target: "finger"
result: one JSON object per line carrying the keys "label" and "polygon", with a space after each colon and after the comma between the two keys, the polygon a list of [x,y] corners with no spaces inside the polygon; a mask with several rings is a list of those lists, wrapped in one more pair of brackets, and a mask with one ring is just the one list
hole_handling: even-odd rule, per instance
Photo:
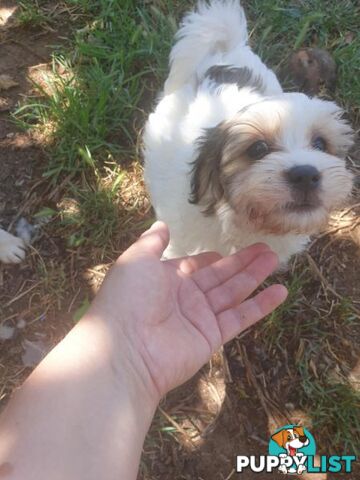
{"label": "finger", "polygon": [[274,271],[278,264],[278,258],[276,254],[270,251],[268,251],[258,255],[252,262],[241,271],[219,286],[212,289],[206,293],[206,297],[214,313],[217,314],[239,303],[244,300]]}
{"label": "finger", "polygon": [[139,238],[125,253],[125,255],[129,253],[134,254],[141,254],[154,255],[160,258],[162,255],[169,242],[169,231],[167,226],[164,222],[156,221],[149,229],[142,234]]}
{"label": "finger", "polygon": [[174,265],[184,273],[187,274],[191,274],[198,270],[214,263],[221,259],[223,257],[219,253],[215,252],[204,252],[199,254],[191,256],[183,257],[167,261],[168,262]]}
{"label": "finger", "polygon": [[223,258],[217,262],[194,273],[192,277],[201,290],[205,293],[215,287],[220,285],[245,268],[260,254],[260,253],[271,250],[266,244],[258,243],[241,250],[234,254]]}
{"label": "finger", "polygon": [[282,303],[287,298],[287,289],[281,285],[272,285],[261,292],[251,299],[247,300],[235,308],[229,309],[221,313],[217,316],[219,328],[221,332],[223,344],[227,342],[246,329],[270,313]]}

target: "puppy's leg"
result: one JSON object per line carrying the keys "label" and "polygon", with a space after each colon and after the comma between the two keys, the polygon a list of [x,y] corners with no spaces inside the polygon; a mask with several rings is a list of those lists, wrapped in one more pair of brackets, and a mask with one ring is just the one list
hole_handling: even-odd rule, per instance
{"label": "puppy's leg", "polygon": [[22,239],[18,238],[2,229],[0,229],[0,261],[6,263],[17,263],[23,260],[25,256],[25,245]]}

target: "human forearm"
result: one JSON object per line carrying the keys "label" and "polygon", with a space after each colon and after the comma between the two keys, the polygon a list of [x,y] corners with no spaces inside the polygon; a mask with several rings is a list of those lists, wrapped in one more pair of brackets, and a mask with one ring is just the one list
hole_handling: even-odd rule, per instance
{"label": "human forearm", "polygon": [[82,320],[75,328],[44,360],[15,395],[0,419],[0,465],[6,464],[7,479],[36,480],[65,480],[132,479],[136,477],[142,444],[156,406],[156,401],[149,397],[142,382],[127,356],[126,347],[121,353],[121,344],[116,346],[120,350],[114,358],[111,334],[101,320],[89,317]]}

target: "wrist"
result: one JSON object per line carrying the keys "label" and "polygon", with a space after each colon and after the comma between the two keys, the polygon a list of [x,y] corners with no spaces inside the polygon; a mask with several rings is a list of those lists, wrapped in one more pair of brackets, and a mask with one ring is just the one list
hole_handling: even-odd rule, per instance
{"label": "wrist", "polygon": [[87,332],[88,341],[93,345],[97,345],[96,360],[97,363],[101,362],[104,370],[110,377],[114,388],[122,395],[126,391],[134,407],[138,409],[141,416],[150,417],[150,422],[154,413],[161,398],[153,382],[150,374],[141,356],[140,349],[136,344],[136,340],[129,338],[132,337],[122,330],[121,323],[118,318],[114,319],[94,306],[92,306],[88,313],[80,320],[78,327]]}

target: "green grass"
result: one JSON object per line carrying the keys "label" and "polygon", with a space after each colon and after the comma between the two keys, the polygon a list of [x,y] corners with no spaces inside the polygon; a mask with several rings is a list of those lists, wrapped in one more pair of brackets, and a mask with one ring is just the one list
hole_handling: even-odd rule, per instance
{"label": "green grass", "polygon": [[313,429],[322,446],[326,445],[338,453],[360,454],[360,392],[354,389],[347,378],[352,368],[345,353],[352,344],[353,353],[357,347],[355,339],[360,337],[360,327],[358,318],[354,316],[349,302],[345,299],[335,307],[330,315],[323,311],[318,311],[307,303],[312,301],[312,292],[318,289],[310,272],[302,267],[286,283],[289,293],[287,301],[268,317],[259,327],[263,344],[269,357],[276,362],[286,363],[291,374],[292,390],[297,392],[293,400],[295,405],[306,413],[311,421]]}
{"label": "green grass", "polygon": [[38,0],[23,0],[19,2],[20,11],[17,16],[17,20],[18,24],[24,27],[37,27],[46,24],[49,20],[48,16],[44,14],[41,8],[41,5]]}
{"label": "green grass", "polygon": [[355,119],[359,117],[360,95],[360,37],[359,33],[360,17],[360,3],[356,0],[345,0],[341,1],[327,0],[288,1],[284,0],[253,0],[243,2],[252,21],[249,25],[252,29],[251,43],[256,52],[275,69],[279,71],[286,61],[291,51],[304,46],[314,46],[328,50],[333,55],[338,67],[337,100],[353,113]]}
{"label": "green grass", "polygon": [[[102,0],[70,0],[65,3],[83,16],[81,24],[76,19],[70,44],[53,54],[52,73],[45,78],[45,85],[36,85],[39,95],[36,99],[28,100],[17,109],[14,119],[25,129],[37,130],[48,142],[49,160],[44,167],[43,176],[56,185],[66,176],[70,176],[72,183],[70,195],[77,201],[78,211],[70,215],[61,211],[61,224],[68,226],[69,232],[63,229],[67,244],[73,247],[89,244],[106,246],[117,229],[119,222],[119,211],[115,196],[116,183],[104,190],[98,177],[103,174],[102,166],[109,159],[126,166],[137,157],[137,136],[147,114],[144,108],[149,109],[167,70],[168,54],[176,27],[176,11],[175,2],[158,2],[145,8],[145,2]],[[29,13],[42,12],[37,6],[28,2],[21,5],[20,18],[27,18],[36,25],[38,17]],[[113,182],[117,181],[113,174]]]}
{"label": "green grass", "polygon": [[[318,335],[310,337],[306,336],[302,338],[306,343],[306,347],[301,355],[296,358],[296,367],[301,382],[300,406],[310,414],[315,431],[320,432],[322,440],[326,439],[328,444],[338,452],[360,455],[360,393],[347,379],[353,365],[348,363],[350,358],[347,354],[352,342],[356,343],[360,333],[359,319],[353,315],[350,302],[343,300],[326,319],[319,316],[315,319],[318,329]],[[353,348],[352,354],[360,354]]]}
{"label": "green grass", "polygon": [[16,116],[23,126],[44,129],[51,133],[53,140],[51,162],[43,174],[56,181],[61,175],[86,171],[95,166],[83,152],[88,151],[98,164],[110,153],[118,155],[119,160],[125,161],[135,155],[134,148],[138,129],[144,120],[143,104],[165,75],[168,51],[176,25],[172,12],[172,2],[164,3],[164,12],[155,7],[141,8],[141,3],[128,0],[117,2],[110,0],[93,1],[68,2],[82,6],[84,14],[88,15],[88,23],[75,31],[72,49],[55,55],[53,61],[53,76],[49,86],[50,95],[39,86],[42,98],[33,103],[28,103],[17,110]]}
{"label": "green grass", "polygon": [[99,185],[95,188],[82,189],[78,188],[73,188],[73,198],[71,199],[72,209],[64,209],[61,213],[61,225],[67,233],[67,245],[70,247],[77,247],[84,244],[98,246],[106,245],[113,238],[119,227],[119,198],[116,190],[119,184],[115,182],[110,188]]}
{"label": "green grass", "polygon": [[[304,304],[304,298],[302,295],[302,291],[306,286],[309,281],[308,271],[305,269],[300,272],[297,272],[287,280],[282,280],[288,290],[288,296],[286,302],[269,315],[261,325],[261,331],[268,350],[270,350],[275,346],[279,348],[284,341],[284,336],[287,340],[288,335],[293,333],[296,337],[301,336],[308,327],[313,330],[314,325],[311,317],[307,322],[296,318],[296,313],[307,308]],[[292,322],[287,322],[283,319],[287,317],[293,317]]]}
{"label": "green grass", "polygon": [[336,380],[329,374],[324,374],[319,377],[316,377],[310,363],[312,352],[309,352],[298,364],[298,370],[301,380],[300,400],[299,404],[310,416],[312,423],[313,429],[321,439],[323,443],[327,443],[333,450],[339,453],[359,455],[360,451],[360,392],[354,389],[352,385],[348,383],[346,377]]}

